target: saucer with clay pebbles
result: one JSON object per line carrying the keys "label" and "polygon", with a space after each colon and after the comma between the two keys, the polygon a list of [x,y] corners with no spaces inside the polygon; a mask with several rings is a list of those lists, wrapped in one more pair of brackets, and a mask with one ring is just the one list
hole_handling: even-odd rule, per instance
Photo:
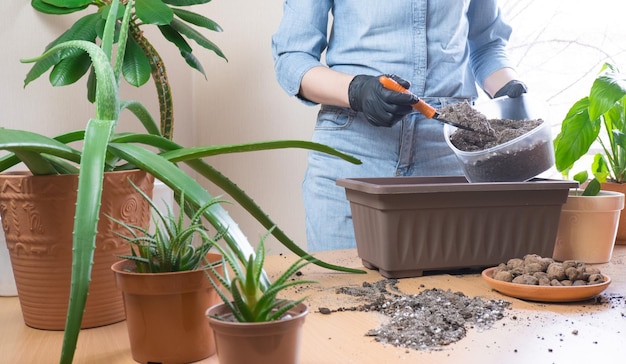
{"label": "saucer with clay pebbles", "polygon": [[493,273],[496,267],[492,267],[484,270],[481,277],[495,290],[505,295],[525,300],[541,302],[573,302],[586,300],[592,298],[605,290],[611,282],[611,278],[603,273],[604,282],[593,284],[577,286],[549,286],[531,285],[514,283],[493,279]]}

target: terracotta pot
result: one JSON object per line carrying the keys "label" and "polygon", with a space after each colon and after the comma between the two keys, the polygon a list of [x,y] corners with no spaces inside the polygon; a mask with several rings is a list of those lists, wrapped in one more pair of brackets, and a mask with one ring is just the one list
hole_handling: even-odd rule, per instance
{"label": "terracotta pot", "polygon": [[[620,216],[618,229],[617,231],[615,244],[626,245],[626,214],[621,214]],[[602,190],[610,191],[619,192],[626,194],[626,183],[621,183],[607,182],[602,184]]]}
{"label": "terracotta pot", "polygon": [[[112,266],[118,288],[122,291],[125,303],[127,321],[126,321],[133,359],[141,363],[187,363],[201,360],[215,353],[215,345],[213,334],[204,314],[208,308],[218,303],[220,299],[203,270],[163,273],[135,273],[135,263],[128,261],[120,261]],[[210,253],[208,259],[213,262],[221,259],[221,255]]]}
{"label": "terracotta pot", "polygon": [[563,206],[560,218],[555,246],[552,258],[559,261],[570,260],[578,260],[587,263],[606,263],[611,259],[620,213],[624,206],[624,194],[610,191],[600,191],[598,196],[581,196],[570,193],[566,202]]}
{"label": "terracotta pot", "polygon": [[[10,255],[20,303],[26,325],[39,329],[64,330],[69,296],[71,275],[72,241],[76,195],[78,184],[78,175],[33,176],[27,173],[0,173],[0,210],[7,245]],[[122,297],[116,287],[110,271],[110,265],[119,260],[116,255],[129,253],[128,244],[112,233],[114,229],[121,231],[119,226],[108,219],[105,214],[130,223],[148,227],[150,218],[149,205],[128,182],[129,178],[150,196],[154,178],[142,171],[105,172],[102,200],[90,287],[81,327],[86,328],[108,325],[125,319]]]}
{"label": "terracotta pot", "polygon": [[208,320],[215,334],[215,339],[217,347],[217,353],[220,364],[263,363],[282,364],[295,364],[299,363],[299,357],[302,328],[308,309],[306,305],[302,303],[289,311],[291,317],[277,321],[252,323],[244,323],[218,320],[214,317],[228,317],[231,313],[230,308],[223,303],[210,308],[207,312]]}

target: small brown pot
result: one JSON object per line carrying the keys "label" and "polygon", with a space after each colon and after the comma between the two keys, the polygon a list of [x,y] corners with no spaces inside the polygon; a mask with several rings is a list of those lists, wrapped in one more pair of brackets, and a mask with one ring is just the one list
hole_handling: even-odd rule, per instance
{"label": "small brown pot", "polygon": [[597,196],[581,196],[570,193],[566,202],[562,208],[553,255],[554,259],[559,261],[570,260],[577,260],[587,263],[606,263],[611,259],[620,213],[624,206],[624,194],[610,191],[601,191]]}
{"label": "small brown pot", "polygon": [[[27,173],[17,172],[0,174],[0,213],[25,324],[34,328],[52,330],[63,330],[65,326],[71,280],[73,227],[78,179],[78,175],[33,176]],[[116,288],[110,270],[112,264],[120,259],[116,256],[130,253],[129,245],[112,232],[124,231],[104,215],[106,214],[131,224],[148,227],[150,219],[150,206],[128,181],[129,179],[151,196],[154,178],[142,170],[105,172],[99,223],[90,285],[81,327],[86,328],[101,326],[123,321],[125,317],[122,296]]]}
{"label": "small brown pot", "polygon": [[214,317],[228,317],[232,315],[228,306],[223,303],[212,307],[207,311],[208,321],[214,332],[218,356],[220,364],[264,363],[281,364],[297,364],[299,360],[299,355],[301,344],[302,328],[308,309],[306,305],[301,303],[288,312],[292,316],[281,320],[266,322],[244,323],[219,320]]}
{"label": "small brown pot", "polygon": [[[111,268],[115,275],[115,280],[124,297],[127,321],[127,327],[133,359],[141,363],[186,363],[198,361],[214,354],[216,350],[212,332],[205,316],[205,310],[221,301],[203,270],[163,273],[135,273],[135,263],[125,260],[114,264]],[[221,259],[219,254],[210,253],[208,257],[212,263]]]}
{"label": "small brown pot", "polygon": [[[626,245],[626,214],[621,214],[620,216],[618,229],[617,231],[615,244]],[[626,194],[626,183],[621,183],[607,182],[602,184],[602,190],[610,191],[619,192]]]}

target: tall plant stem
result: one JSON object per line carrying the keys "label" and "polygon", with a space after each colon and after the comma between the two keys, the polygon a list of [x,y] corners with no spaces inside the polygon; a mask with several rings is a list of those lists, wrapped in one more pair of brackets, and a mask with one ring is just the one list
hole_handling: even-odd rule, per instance
{"label": "tall plant stem", "polygon": [[173,125],[174,119],[172,94],[164,62],[159,54],[149,41],[144,37],[143,32],[133,20],[130,25],[130,35],[134,41],[138,44],[148,59],[152,71],[151,73],[156,89],[159,102],[160,118],[160,129],[162,136],[171,140],[173,136]]}

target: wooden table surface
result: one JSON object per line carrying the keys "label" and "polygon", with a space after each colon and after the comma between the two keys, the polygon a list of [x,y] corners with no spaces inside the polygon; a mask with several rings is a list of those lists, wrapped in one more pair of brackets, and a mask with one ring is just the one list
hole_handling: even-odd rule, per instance
{"label": "wooden table surface", "polygon": [[[306,317],[301,356],[301,364],[390,363],[555,363],[626,363],[626,245],[616,245],[611,263],[596,265],[612,279],[612,283],[601,295],[602,300],[595,299],[574,303],[535,303],[504,296],[492,290],[478,274],[451,275],[440,274],[400,280],[398,287],[408,294],[431,288],[451,289],[472,297],[477,296],[487,299],[505,299],[513,303],[504,318],[488,329],[470,328],[466,337],[456,343],[434,350],[409,350],[378,342],[364,333],[380,326],[387,318],[376,312],[335,312],[328,315],[319,313],[319,307],[334,309],[356,305],[360,303],[355,297],[336,293],[336,288],[344,286],[360,286],[365,282],[374,282],[384,278],[375,271],[368,271],[366,275],[337,273],[311,265],[304,268],[302,278],[317,280],[318,284],[290,291],[289,295],[296,297],[307,295],[311,313]],[[0,363],[56,363],[59,357],[63,333],[33,329],[24,325],[18,299],[14,297],[0,297]],[[125,322],[81,331],[75,359],[75,363],[134,363],[131,357]],[[318,253],[317,258],[345,266],[363,268],[355,250]],[[296,258],[291,256],[267,256],[267,272],[273,277]],[[200,362],[217,364],[219,360],[214,356]]]}

